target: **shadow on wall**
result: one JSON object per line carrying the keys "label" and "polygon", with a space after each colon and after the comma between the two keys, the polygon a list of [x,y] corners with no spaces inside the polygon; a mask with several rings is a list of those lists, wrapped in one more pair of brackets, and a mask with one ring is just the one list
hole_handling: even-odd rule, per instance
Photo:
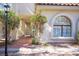
{"label": "shadow on wall", "polygon": [[41,34],[41,39],[39,40],[46,41],[50,38],[50,34],[52,29],[52,27],[47,23],[44,24],[44,29],[42,35]]}
{"label": "shadow on wall", "polygon": [[79,19],[77,22],[77,39],[79,43]]}
{"label": "shadow on wall", "polygon": [[10,41],[11,40],[15,40],[20,39],[18,38],[24,35],[26,35],[27,30],[26,32],[27,27],[25,23],[22,21],[20,21],[20,23],[19,27],[14,29],[15,30],[12,30],[10,35],[11,37]]}

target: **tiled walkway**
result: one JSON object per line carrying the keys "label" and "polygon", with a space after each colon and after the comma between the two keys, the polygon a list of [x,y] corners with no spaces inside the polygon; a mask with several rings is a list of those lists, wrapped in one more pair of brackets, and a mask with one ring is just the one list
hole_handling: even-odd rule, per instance
{"label": "tiled walkway", "polygon": [[[17,48],[13,48],[9,46],[8,49],[8,54],[11,56],[79,56],[79,46],[77,45],[73,46],[75,45],[65,44],[57,44],[59,45],[54,45],[44,46],[36,45],[32,45],[30,46]],[[4,55],[4,48],[0,48],[0,55]]]}
{"label": "tiled walkway", "polygon": [[26,37],[23,36],[21,37],[17,40],[11,44],[12,45],[10,46],[15,48],[16,46],[16,48],[25,47],[29,45],[30,45],[32,40],[31,40],[30,36]]}
{"label": "tiled walkway", "polygon": [[[8,55],[11,56],[74,56],[72,55],[77,56],[79,56],[79,45],[77,44],[54,44],[46,46],[40,45],[29,45],[25,44],[27,43],[27,40],[31,39],[29,38],[25,39],[27,38],[20,38],[20,39],[10,45],[8,45]],[[4,54],[4,47],[0,47],[0,55],[3,56]]]}

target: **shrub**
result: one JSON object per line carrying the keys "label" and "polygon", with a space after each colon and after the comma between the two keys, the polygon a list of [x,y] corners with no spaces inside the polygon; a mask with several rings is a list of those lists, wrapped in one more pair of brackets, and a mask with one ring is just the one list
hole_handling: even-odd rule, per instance
{"label": "shrub", "polygon": [[40,43],[38,39],[34,38],[32,38],[32,44],[37,45],[41,44]]}
{"label": "shrub", "polygon": [[79,41],[79,31],[77,34],[77,38]]}
{"label": "shrub", "polygon": [[42,45],[47,46],[48,46],[48,43],[45,43]]}

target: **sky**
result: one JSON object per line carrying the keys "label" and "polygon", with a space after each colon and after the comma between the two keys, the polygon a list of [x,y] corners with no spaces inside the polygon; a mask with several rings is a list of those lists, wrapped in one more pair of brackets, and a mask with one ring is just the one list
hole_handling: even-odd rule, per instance
{"label": "sky", "polygon": [[0,8],[3,8],[3,4],[1,2],[0,4]]}
{"label": "sky", "polygon": [[[0,10],[3,9],[4,9],[4,3],[0,3]],[[11,6],[11,3],[8,4]]]}

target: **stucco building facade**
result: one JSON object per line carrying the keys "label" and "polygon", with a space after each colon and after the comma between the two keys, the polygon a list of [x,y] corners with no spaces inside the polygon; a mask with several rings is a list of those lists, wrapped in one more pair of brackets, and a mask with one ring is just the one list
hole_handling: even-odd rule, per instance
{"label": "stucco building facade", "polygon": [[[40,11],[42,15],[46,16],[48,21],[45,26],[45,28],[44,32],[42,36],[42,39],[46,39],[46,41],[51,42],[67,42],[65,41],[69,42],[72,41],[70,42],[74,41],[72,42],[76,41],[78,28],[79,13],[79,6],[74,5],[76,6],[72,5],[74,4],[69,5],[61,4],[54,4],[56,5],[52,4],[48,3],[50,4],[38,4],[37,6],[37,10],[36,8],[37,12]],[[68,21],[66,24],[66,20],[68,20]],[[68,25],[67,23],[68,23],[70,24]]]}
{"label": "stucco building facade", "polygon": [[[18,15],[22,17],[28,18],[27,17],[28,15],[32,15],[36,13],[41,13],[41,15],[46,16],[48,21],[48,22],[44,24],[43,34],[42,32],[40,40],[48,42],[76,42],[77,40],[77,33],[79,29],[79,5],[77,2],[76,4],[72,3],[73,4],[67,3],[69,4],[63,3],[57,3],[59,4],[55,3],[40,3],[36,4],[30,3],[13,3],[11,6],[11,10],[13,11]],[[23,22],[21,20],[20,24],[19,29],[14,30],[12,34],[11,35],[12,38],[14,39],[18,39],[18,37],[22,35],[26,35],[26,33],[27,25]],[[14,34],[19,33],[16,35]]]}

